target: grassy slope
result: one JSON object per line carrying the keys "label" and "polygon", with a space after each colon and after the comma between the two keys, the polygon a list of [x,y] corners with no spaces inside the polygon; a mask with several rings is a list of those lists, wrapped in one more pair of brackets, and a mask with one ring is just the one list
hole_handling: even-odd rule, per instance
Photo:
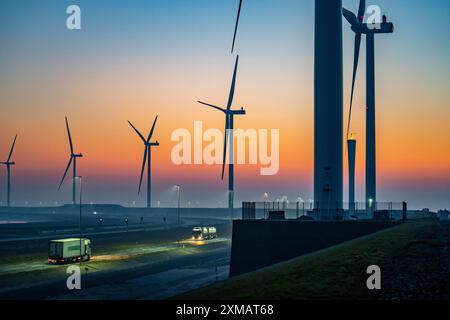
{"label": "grassy slope", "polygon": [[376,293],[369,291],[366,286],[367,275],[366,270],[368,266],[373,264],[382,265],[388,262],[412,241],[418,233],[434,222],[410,222],[348,243],[295,259],[214,285],[188,293],[176,298],[191,299],[376,299]]}

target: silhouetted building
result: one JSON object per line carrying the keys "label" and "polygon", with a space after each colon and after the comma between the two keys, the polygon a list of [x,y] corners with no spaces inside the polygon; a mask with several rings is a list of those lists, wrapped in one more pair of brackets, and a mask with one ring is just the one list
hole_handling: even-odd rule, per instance
{"label": "silhouetted building", "polygon": [[448,210],[439,210],[438,213],[438,217],[440,221],[449,221],[450,217],[450,211]]}

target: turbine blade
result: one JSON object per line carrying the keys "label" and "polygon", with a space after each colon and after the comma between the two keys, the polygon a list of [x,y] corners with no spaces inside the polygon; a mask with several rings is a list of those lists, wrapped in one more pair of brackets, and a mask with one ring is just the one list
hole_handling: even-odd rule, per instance
{"label": "turbine blade", "polygon": [[227,110],[229,110],[230,109],[233,102],[234,95],[235,89],[236,80],[238,64],[239,59],[239,55],[237,55],[234,71],[232,81],[229,97],[228,103],[227,106]]}
{"label": "turbine blade", "polygon": [[358,67],[360,50],[361,40],[361,33],[355,33],[354,54],[353,74],[352,79],[351,95],[350,100],[349,115],[348,119],[347,132],[347,139],[349,136],[351,119],[353,102],[355,84],[357,72]]}
{"label": "turbine blade", "polygon": [[145,144],[146,142],[146,141],[142,134],[140,133],[130,121],[127,122],[130,124],[130,125],[138,135]]}
{"label": "turbine blade", "polygon": [[67,131],[68,133],[69,142],[70,146],[71,154],[74,154],[73,144],[70,131],[67,117],[65,117]]}
{"label": "turbine blade", "polygon": [[239,23],[240,15],[242,4],[242,2],[244,1],[240,0],[238,10],[236,21],[234,33],[232,45],[231,53],[233,53],[235,44],[236,37]]}
{"label": "turbine blade", "polygon": [[352,27],[359,29],[360,27],[360,23],[358,19],[357,18],[354,13],[344,8],[343,9],[343,14],[346,20],[350,23]]}
{"label": "turbine blade", "polygon": [[148,137],[147,142],[149,142],[153,134],[156,122],[157,122],[158,116],[159,115],[157,115],[154,121],[150,132]]}
{"label": "turbine blade", "polygon": [[360,0],[358,12],[358,17],[357,17],[360,23],[363,23],[364,19],[365,12],[366,8],[366,0]]}
{"label": "turbine blade", "polygon": [[139,187],[138,192],[138,196],[140,193],[143,177],[143,174],[145,169],[147,157],[147,146],[145,146],[144,150],[144,154],[142,166],[140,176]]}
{"label": "turbine blade", "polygon": [[217,106],[210,104],[200,101],[197,101],[197,102],[206,106],[208,106],[216,109],[225,113],[226,113],[226,110]]}
{"label": "turbine blade", "polygon": [[71,156],[68,164],[65,171],[63,176],[59,185],[58,190],[59,191],[64,181],[68,171],[72,163],[73,157]]}
{"label": "turbine blade", "polygon": [[222,172],[221,179],[223,180],[224,178],[225,168],[227,152],[228,134],[229,133],[228,128],[229,130],[229,116],[227,113],[226,117],[225,130],[224,135],[225,133],[224,142],[223,155]]}
{"label": "turbine blade", "polygon": [[17,137],[17,133],[15,137],[11,148],[10,151],[7,162],[10,162],[10,160],[12,156],[12,155],[15,145]]}

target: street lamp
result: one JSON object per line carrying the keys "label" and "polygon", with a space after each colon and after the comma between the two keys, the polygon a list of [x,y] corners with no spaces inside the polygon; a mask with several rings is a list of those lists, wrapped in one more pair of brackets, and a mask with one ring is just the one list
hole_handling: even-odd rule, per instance
{"label": "street lamp", "polygon": [[305,214],[305,201],[300,197],[298,197],[297,201],[302,204],[302,216],[306,215]]}
{"label": "street lamp", "polygon": [[263,195],[264,199],[264,218],[266,218],[266,216],[267,216],[270,209],[269,195],[266,191]]}
{"label": "street lamp", "polygon": [[80,234],[80,269],[81,271],[82,257],[82,190],[83,192],[82,185],[82,176],[78,176],[74,178],[79,181],[79,216]]}
{"label": "street lamp", "polygon": [[373,199],[371,198],[368,199],[369,205],[370,215],[371,213],[372,217],[373,219],[374,212],[373,203]]}
{"label": "street lamp", "polygon": [[178,209],[178,224],[180,227],[180,201],[181,191],[181,187],[178,183],[177,185],[175,185],[176,190],[177,188],[177,193]]}

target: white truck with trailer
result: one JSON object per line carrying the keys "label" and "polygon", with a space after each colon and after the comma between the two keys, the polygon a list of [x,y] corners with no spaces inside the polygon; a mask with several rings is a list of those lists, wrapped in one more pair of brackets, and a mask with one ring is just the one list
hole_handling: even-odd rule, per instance
{"label": "white truck with trailer", "polygon": [[208,240],[212,239],[217,238],[217,234],[216,229],[215,227],[194,227],[192,232],[193,238],[193,240]]}
{"label": "white truck with trailer", "polygon": [[[82,261],[89,261],[91,256],[91,241],[86,238],[79,239],[81,238],[69,238],[67,239],[51,240],[49,244],[49,253],[48,262],[51,264],[61,264],[77,262]],[[81,246],[81,252],[80,249],[80,244]]]}

